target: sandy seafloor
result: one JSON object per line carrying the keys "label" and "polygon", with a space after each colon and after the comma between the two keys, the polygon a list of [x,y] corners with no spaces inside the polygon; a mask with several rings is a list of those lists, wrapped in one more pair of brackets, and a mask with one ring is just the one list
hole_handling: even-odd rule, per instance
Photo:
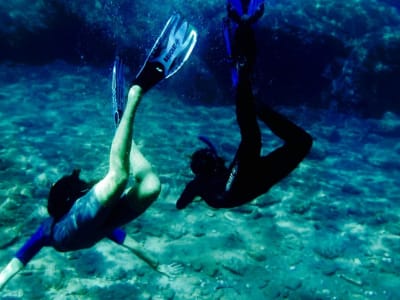
{"label": "sandy seafloor", "polygon": [[[161,177],[163,188],[161,196],[146,213],[125,227],[129,234],[142,243],[164,263],[179,262],[185,267],[182,274],[173,279],[160,275],[126,250],[108,241],[102,241],[95,248],[69,253],[59,253],[50,248],[43,249],[20,274],[13,278],[1,292],[1,299],[289,299],[400,299],[400,117],[388,112],[382,119],[362,119],[355,116],[308,108],[305,102],[297,107],[277,107],[310,132],[316,140],[309,156],[290,176],[250,204],[232,210],[212,210],[201,202],[195,202],[182,212],[175,209],[175,201],[191,176],[188,166],[188,157],[200,144],[196,135],[203,134],[213,140],[226,159],[231,159],[239,139],[233,106],[209,107],[185,104],[185,95],[170,96],[169,86],[166,82],[146,95],[138,111],[135,137]],[[30,67],[6,64],[0,65],[0,130],[2,141],[0,148],[0,266],[4,266],[45,217],[47,191],[52,182],[79,166],[85,179],[98,178],[106,173],[109,148],[114,129],[111,114],[109,83],[109,70],[70,66],[59,62],[45,66]],[[262,127],[266,152],[280,144],[266,128]],[[179,73],[172,80],[182,80]]]}

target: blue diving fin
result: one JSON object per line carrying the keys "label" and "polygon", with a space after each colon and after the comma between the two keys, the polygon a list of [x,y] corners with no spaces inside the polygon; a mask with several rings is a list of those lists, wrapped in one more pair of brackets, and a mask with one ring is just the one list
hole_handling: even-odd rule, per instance
{"label": "blue diving fin", "polygon": [[242,5],[241,0],[228,0],[228,4],[230,4],[236,11],[239,15],[240,16],[242,16],[244,13]]}
{"label": "blue diving fin", "polygon": [[264,3],[264,0],[251,0],[248,7],[247,12],[248,15],[255,15],[261,4]]}
{"label": "blue diving fin", "polygon": [[240,0],[228,0],[228,3],[235,9],[239,16],[241,16],[245,14],[252,15],[254,15],[264,1],[265,0],[250,0],[247,7],[243,7],[242,1]]}
{"label": "blue diving fin", "polygon": [[231,40],[232,40],[232,33],[235,29],[231,28],[233,27],[237,27],[237,24],[232,23],[229,18],[224,18],[223,21],[223,27],[224,39],[228,58],[228,62],[230,65],[231,70],[231,74],[232,86],[236,87],[238,83],[238,78],[239,78],[237,69],[235,64],[235,60],[233,56]]}

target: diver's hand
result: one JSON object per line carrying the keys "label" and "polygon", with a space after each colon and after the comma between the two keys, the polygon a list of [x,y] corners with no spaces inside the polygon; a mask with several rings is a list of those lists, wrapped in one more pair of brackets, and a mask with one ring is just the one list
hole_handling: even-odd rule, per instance
{"label": "diver's hand", "polygon": [[183,271],[183,267],[181,264],[177,263],[174,263],[170,264],[161,264],[157,266],[156,270],[161,273],[169,277],[174,277],[182,273]]}

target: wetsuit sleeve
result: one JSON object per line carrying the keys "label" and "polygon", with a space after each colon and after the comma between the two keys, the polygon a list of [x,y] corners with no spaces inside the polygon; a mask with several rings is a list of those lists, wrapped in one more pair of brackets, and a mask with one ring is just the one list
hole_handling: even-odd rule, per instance
{"label": "wetsuit sleeve", "polygon": [[198,184],[195,179],[194,181],[189,182],[182,193],[180,197],[177,201],[176,204],[176,208],[179,209],[183,209],[189,205],[194,199],[197,195],[198,197],[198,187],[197,189]]}
{"label": "wetsuit sleeve", "polygon": [[107,235],[108,238],[114,242],[120,245],[122,245],[124,242],[126,237],[126,233],[123,229],[119,228],[117,228],[115,229]]}
{"label": "wetsuit sleeve", "polygon": [[46,232],[44,225],[42,224],[39,228],[30,238],[18,251],[15,256],[18,259],[25,265],[40,251],[43,247],[48,245],[49,237],[50,236],[47,236],[45,232]]}

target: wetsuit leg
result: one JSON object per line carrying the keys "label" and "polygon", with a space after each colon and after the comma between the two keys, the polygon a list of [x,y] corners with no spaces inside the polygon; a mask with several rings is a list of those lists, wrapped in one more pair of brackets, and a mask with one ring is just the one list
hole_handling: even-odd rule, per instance
{"label": "wetsuit leg", "polygon": [[263,107],[258,109],[258,117],[270,128],[273,133],[284,141],[284,145],[265,156],[261,158],[260,167],[262,171],[260,174],[261,178],[260,185],[260,189],[268,189],[288,175],[289,173],[293,171],[309,152],[312,146],[312,137],[304,130],[279,113],[273,110],[268,106],[264,105]]}
{"label": "wetsuit leg", "polygon": [[237,154],[240,158],[240,160],[253,159],[260,157],[261,145],[261,132],[257,120],[256,107],[255,109],[254,98],[251,88],[250,75],[245,71],[240,71],[236,97],[236,116],[241,136],[241,142]]}
{"label": "wetsuit leg", "polygon": [[256,56],[257,51],[256,50],[256,44],[255,35],[253,29],[250,24],[240,24],[237,28],[234,34],[233,43],[233,56],[239,63],[244,61],[247,65],[247,67],[250,71],[254,67]]}
{"label": "wetsuit leg", "polygon": [[241,141],[234,159],[229,168],[229,176],[225,188],[226,193],[225,198],[227,203],[226,206],[233,205],[241,198],[240,201],[244,201],[243,197],[241,197],[249,187],[248,186],[249,174],[253,173],[252,168],[253,170],[258,163],[260,158],[261,146],[261,134],[257,119],[256,111],[254,103],[254,99],[251,88],[250,76],[248,70],[242,69],[239,72],[239,82],[237,87],[236,102],[236,114],[241,136]]}

